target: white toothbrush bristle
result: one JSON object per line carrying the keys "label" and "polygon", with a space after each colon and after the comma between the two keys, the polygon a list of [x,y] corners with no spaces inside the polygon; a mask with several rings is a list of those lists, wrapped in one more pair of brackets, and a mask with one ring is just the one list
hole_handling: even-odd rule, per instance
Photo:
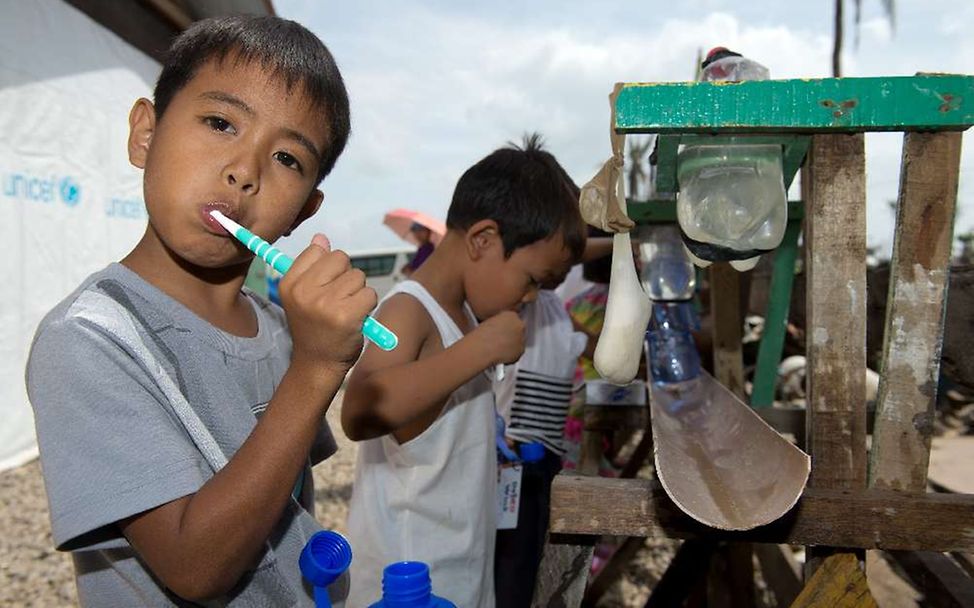
{"label": "white toothbrush bristle", "polygon": [[232,234],[240,227],[236,222],[225,216],[221,211],[213,209],[208,214],[215,219],[219,223],[229,232]]}

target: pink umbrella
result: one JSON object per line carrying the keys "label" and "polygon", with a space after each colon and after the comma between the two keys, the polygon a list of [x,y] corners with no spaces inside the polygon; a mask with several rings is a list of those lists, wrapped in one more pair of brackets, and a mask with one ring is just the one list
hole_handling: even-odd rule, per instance
{"label": "pink umbrella", "polygon": [[415,245],[420,245],[410,230],[413,224],[419,224],[429,229],[431,233],[431,242],[437,246],[447,231],[445,223],[421,212],[405,209],[396,209],[385,214],[383,223],[395,232],[398,236]]}

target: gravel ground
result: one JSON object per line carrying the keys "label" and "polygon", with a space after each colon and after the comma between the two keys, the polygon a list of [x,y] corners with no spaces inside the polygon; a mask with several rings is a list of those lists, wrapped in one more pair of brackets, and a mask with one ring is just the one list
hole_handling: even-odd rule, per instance
{"label": "gravel ground", "polygon": [[51,536],[46,498],[38,462],[34,462],[0,475],[0,530],[5,531],[0,537],[0,606],[74,606],[76,597],[71,562],[68,555],[54,551]]}
{"label": "gravel ground", "polygon": [[[5,531],[0,537],[0,606],[69,606],[77,603],[71,562],[68,555],[53,550],[46,499],[39,463],[35,461],[17,469],[0,474],[0,530]],[[340,405],[329,412],[328,417],[339,445],[338,454],[314,468],[316,516],[324,527],[344,532],[354,473],[356,446],[340,433]],[[673,542],[663,539],[648,541],[628,569],[625,578],[611,590],[599,605],[607,607],[641,605],[648,596],[651,584],[660,576],[672,553]]]}
{"label": "gravel ground", "polygon": [[[0,474],[0,530],[5,531],[0,537],[0,606],[34,606],[38,607],[71,606],[77,603],[71,561],[67,554],[54,551],[49,522],[49,513],[39,463],[35,461],[22,467]],[[339,408],[333,408],[328,417],[339,444],[338,454],[314,468],[316,508],[316,515],[325,527],[343,531],[354,476],[355,444],[348,441],[340,431]]]}
{"label": "gravel ground", "polygon": [[[39,465],[36,461],[17,469],[0,474],[0,537],[0,606],[69,606],[77,603],[71,563],[67,555],[53,550],[46,499]],[[353,482],[356,447],[343,436],[338,421],[340,407],[333,407],[328,416],[338,440],[338,454],[314,468],[316,508],[316,515],[323,526],[343,532]],[[663,573],[679,542],[663,539],[648,539],[626,570],[624,577],[610,589],[598,605],[603,608],[642,606],[648,597],[652,587]],[[884,594],[877,587],[881,576],[895,584],[899,579],[880,563],[878,568],[870,568],[870,584],[879,601],[880,595],[899,596],[899,601],[891,603],[880,601],[881,606],[915,606],[914,600],[897,587],[896,593]]]}

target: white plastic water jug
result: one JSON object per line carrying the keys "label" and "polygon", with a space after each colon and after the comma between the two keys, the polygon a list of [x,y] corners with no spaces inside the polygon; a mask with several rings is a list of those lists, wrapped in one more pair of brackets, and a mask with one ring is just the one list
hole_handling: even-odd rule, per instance
{"label": "white plastic water jug", "polygon": [[[787,202],[782,169],[782,151],[780,145],[749,144],[747,135],[724,140],[721,145],[686,145],[678,155],[678,178],[677,215],[686,248],[695,264],[704,267],[715,261],[728,261],[739,271],[749,270],[757,264],[760,254],[774,249],[781,243],[787,223]],[[721,46],[709,51],[700,79],[707,81],[763,80],[770,76],[767,68]]]}

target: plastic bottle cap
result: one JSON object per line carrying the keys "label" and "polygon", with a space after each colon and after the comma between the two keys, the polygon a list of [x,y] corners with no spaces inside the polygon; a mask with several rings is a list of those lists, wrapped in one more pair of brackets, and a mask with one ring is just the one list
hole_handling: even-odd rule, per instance
{"label": "plastic bottle cap", "polygon": [[432,583],[428,566],[425,562],[411,561],[391,563],[384,568],[382,579],[382,599],[375,603],[371,604],[369,608],[457,608],[454,604],[450,601],[432,594]]}
{"label": "plastic bottle cap", "polygon": [[318,532],[311,537],[300,554],[299,561],[299,567],[304,578],[316,587],[324,587],[332,583],[348,569],[352,559],[351,547],[347,540],[339,533],[330,530]]}
{"label": "plastic bottle cap", "polygon": [[521,459],[525,462],[537,462],[542,460],[545,455],[545,448],[543,444],[536,442],[529,443],[520,444],[519,450]]}

